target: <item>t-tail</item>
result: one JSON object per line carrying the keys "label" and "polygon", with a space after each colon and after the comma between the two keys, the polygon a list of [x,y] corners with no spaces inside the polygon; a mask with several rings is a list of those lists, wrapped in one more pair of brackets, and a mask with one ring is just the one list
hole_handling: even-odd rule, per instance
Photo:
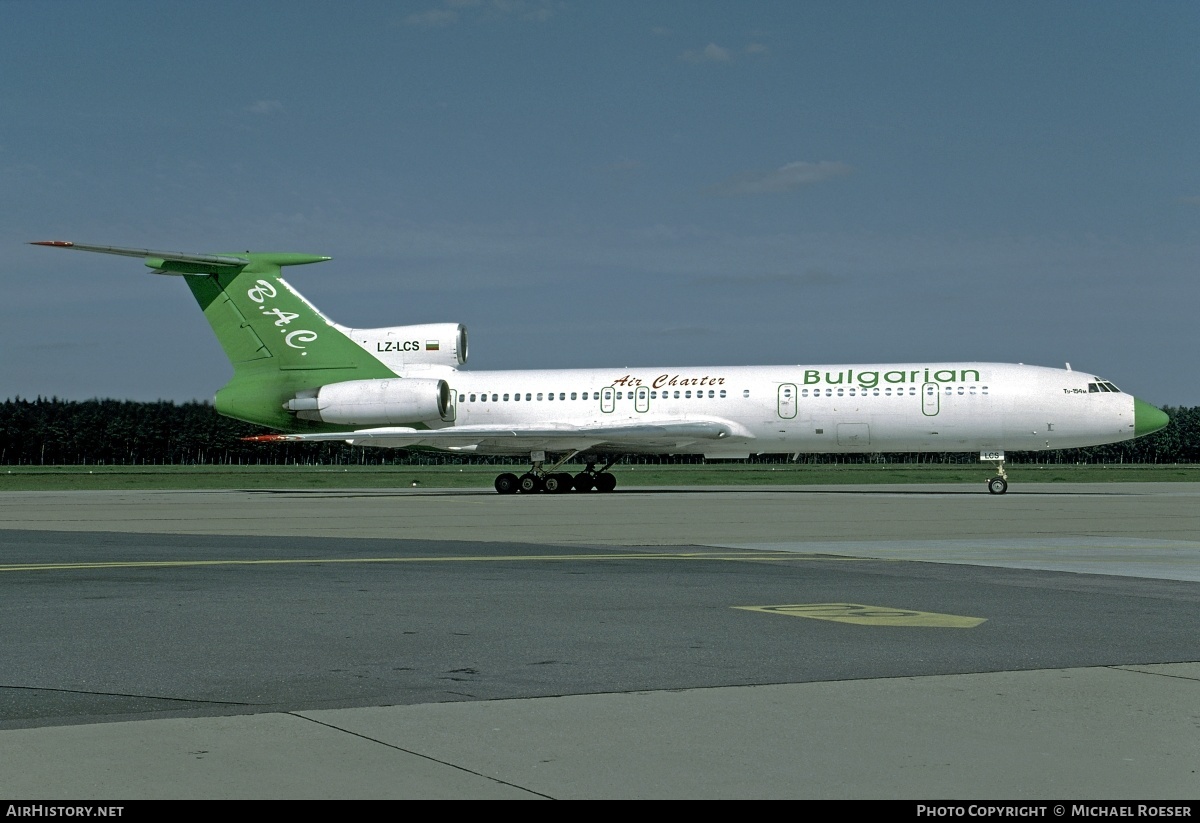
{"label": "t-tail", "polygon": [[[404,396],[411,395],[433,423],[453,417],[452,395],[444,378],[434,369],[449,373],[466,359],[465,329],[455,323],[375,329],[351,329],[332,322],[281,277],[282,268],[326,261],[330,257],[293,253],[184,253],[106,246],[81,245],[63,241],[41,241],[33,244],[141,258],[155,273],[183,276],[233,367],[233,377],[215,396],[214,404],[219,414],[287,431],[324,431],[339,428],[339,411],[330,403],[349,396],[356,416],[375,413],[382,423],[390,422],[386,407],[372,413],[370,387],[387,388],[387,383],[360,384],[356,381],[403,379]],[[407,378],[406,371],[419,364],[427,377]],[[395,405],[395,384],[382,402]]]}

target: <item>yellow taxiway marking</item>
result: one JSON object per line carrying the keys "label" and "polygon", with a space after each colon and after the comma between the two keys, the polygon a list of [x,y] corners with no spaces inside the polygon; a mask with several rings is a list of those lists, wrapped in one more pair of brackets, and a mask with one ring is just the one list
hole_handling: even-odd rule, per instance
{"label": "yellow taxiway marking", "polygon": [[815,603],[804,604],[761,606],[734,606],[738,609],[860,625],[953,628],[973,628],[985,622],[987,618],[982,618],[925,612],[888,607],[846,603]]}
{"label": "yellow taxiway marking", "polygon": [[755,552],[614,553],[592,554],[441,556],[362,558],[307,558],[183,560],[109,561],[73,563],[33,563],[0,565],[0,572],[124,569],[137,568],[171,568],[217,566],[252,566],[322,564],[346,564],[512,562],[549,562],[609,560],[793,561],[816,560],[860,561],[865,558],[838,557],[825,554],[806,555],[789,552]]}

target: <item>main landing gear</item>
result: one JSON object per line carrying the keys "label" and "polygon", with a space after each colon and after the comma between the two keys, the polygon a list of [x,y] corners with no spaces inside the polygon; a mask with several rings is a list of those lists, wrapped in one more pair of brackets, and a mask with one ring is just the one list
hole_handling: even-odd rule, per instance
{"label": "main landing gear", "polygon": [[569,492],[573,489],[578,492],[588,492],[594,490],[602,492],[612,492],[617,484],[616,477],[606,471],[617,461],[615,457],[597,471],[594,463],[588,463],[585,470],[573,476],[569,473],[554,471],[575,454],[571,454],[555,465],[548,471],[543,469],[544,459],[534,459],[529,471],[519,477],[512,473],[503,473],[496,477],[494,484],[496,491],[501,494],[513,494],[517,493],[530,494],[539,492],[560,493]]}

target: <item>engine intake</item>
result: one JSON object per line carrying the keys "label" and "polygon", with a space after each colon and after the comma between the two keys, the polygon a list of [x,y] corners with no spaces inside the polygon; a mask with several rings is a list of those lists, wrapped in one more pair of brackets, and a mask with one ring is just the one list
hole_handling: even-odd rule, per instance
{"label": "engine intake", "polygon": [[467,330],[462,324],[441,323],[368,329],[342,329],[348,336],[379,360],[398,373],[415,366],[442,366],[455,369],[465,364],[467,357]]}
{"label": "engine intake", "polygon": [[445,380],[418,378],[397,378],[348,381],[300,391],[283,406],[301,419],[340,425],[402,425],[452,419],[452,398],[450,388]]}

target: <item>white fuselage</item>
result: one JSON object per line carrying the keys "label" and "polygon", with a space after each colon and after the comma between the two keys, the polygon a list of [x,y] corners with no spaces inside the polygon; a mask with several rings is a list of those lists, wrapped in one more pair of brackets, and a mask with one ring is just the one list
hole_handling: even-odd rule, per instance
{"label": "white fuselage", "polygon": [[[994,363],[919,363],[871,365],[655,368],[477,372],[439,369],[454,390],[453,420],[433,427],[557,424],[577,426],[653,425],[657,421],[720,422],[730,429],[729,438],[670,451],[715,457],[784,452],[860,452],[1034,450],[1080,447],[1123,440],[1135,437],[1134,396],[1094,386],[1102,381],[1088,373],[1042,367]],[[620,450],[661,452],[661,446]]]}

